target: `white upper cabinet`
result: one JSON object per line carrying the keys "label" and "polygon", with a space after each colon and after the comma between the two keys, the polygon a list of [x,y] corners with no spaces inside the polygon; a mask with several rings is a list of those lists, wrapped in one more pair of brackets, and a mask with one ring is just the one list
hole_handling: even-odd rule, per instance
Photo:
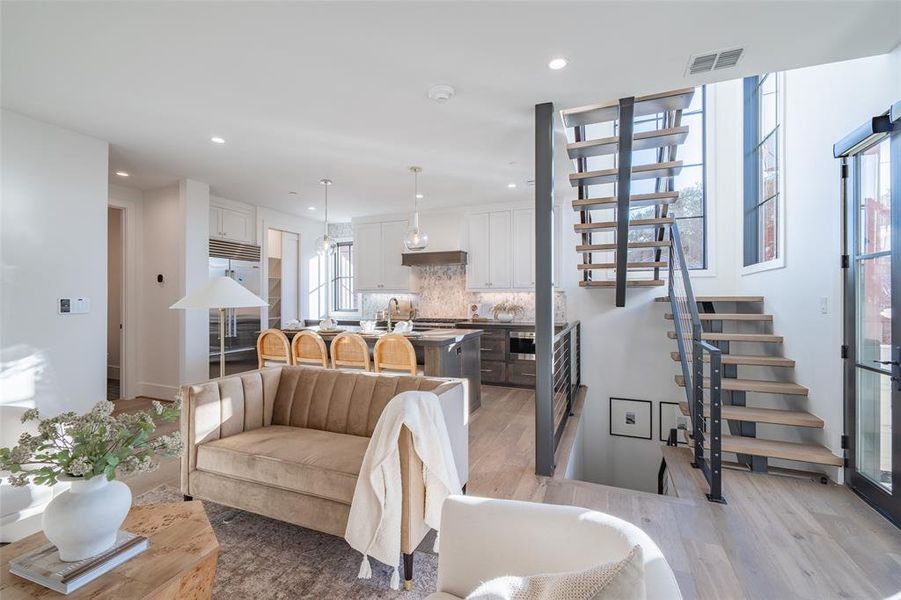
{"label": "white upper cabinet", "polygon": [[490,222],[490,213],[471,214],[467,219],[467,229],[468,247],[466,273],[467,277],[467,288],[472,289],[490,289],[489,265],[490,259],[489,248]]}
{"label": "white upper cabinet", "polygon": [[402,254],[405,250],[404,241],[408,227],[408,222],[404,220],[381,223],[381,229],[382,237],[381,256],[383,268],[382,283],[385,290],[400,291],[410,290],[410,283],[411,269],[402,265]]}
{"label": "white upper cabinet", "polygon": [[511,211],[490,212],[489,223],[489,283],[491,289],[511,287],[512,282],[511,273],[513,258]]}
{"label": "white upper cabinet", "polygon": [[210,211],[210,237],[219,238],[231,241],[253,244],[255,243],[255,218],[253,208],[249,207],[245,208],[215,204],[211,198]]}
{"label": "white upper cabinet", "polygon": [[403,241],[408,225],[407,220],[378,223],[355,223],[353,227],[354,251],[354,283],[356,291],[402,292],[410,291],[410,268],[402,266]]}
{"label": "white upper cabinet", "polygon": [[468,255],[467,260],[467,286],[470,290],[497,291],[531,287],[531,283],[534,279],[533,273],[534,235],[530,237],[528,232],[532,226],[531,211],[501,210],[482,213],[470,214],[467,218]]}
{"label": "white upper cabinet", "polygon": [[381,223],[376,223],[355,225],[353,230],[354,248],[353,255],[354,265],[353,269],[354,279],[354,287],[355,291],[378,290],[381,283],[381,266],[382,262],[381,243]]}
{"label": "white upper cabinet", "polygon": [[512,236],[513,252],[512,259],[513,263],[512,270],[513,276],[512,287],[519,289],[529,289],[534,288],[535,280],[535,226],[533,209],[518,209],[513,211],[513,219]]}

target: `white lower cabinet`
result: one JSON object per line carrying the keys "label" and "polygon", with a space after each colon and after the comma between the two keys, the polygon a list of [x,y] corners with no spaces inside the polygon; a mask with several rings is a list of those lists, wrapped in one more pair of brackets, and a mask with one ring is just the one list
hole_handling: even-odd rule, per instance
{"label": "white lower cabinet", "polygon": [[381,292],[403,292],[410,291],[410,268],[402,266],[403,241],[408,225],[407,220],[378,223],[353,223],[354,252],[354,285],[356,291]]}

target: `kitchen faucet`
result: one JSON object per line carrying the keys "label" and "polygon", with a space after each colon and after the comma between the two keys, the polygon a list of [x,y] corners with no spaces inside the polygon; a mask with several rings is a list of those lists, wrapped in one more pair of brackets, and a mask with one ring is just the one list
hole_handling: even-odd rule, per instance
{"label": "kitchen faucet", "polygon": [[387,309],[387,329],[388,333],[392,333],[392,319],[391,306],[394,302],[395,309],[399,311],[399,303],[396,297],[389,298]]}

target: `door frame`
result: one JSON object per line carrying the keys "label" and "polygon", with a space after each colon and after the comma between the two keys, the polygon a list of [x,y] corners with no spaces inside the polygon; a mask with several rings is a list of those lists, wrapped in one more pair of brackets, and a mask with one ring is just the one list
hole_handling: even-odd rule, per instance
{"label": "door frame", "polygon": [[[842,252],[844,308],[843,313],[844,335],[843,355],[844,361],[844,391],[845,433],[842,446],[846,451],[844,470],[845,481],[852,490],[897,526],[901,526],[901,431],[901,387],[901,381],[892,380],[892,493],[887,491],[856,470],[857,414],[856,406],[857,360],[857,336],[856,327],[858,271],[857,253],[859,212],[857,208],[859,154],[886,139],[890,139],[891,181],[891,247],[892,347],[891,358],[901,360],[901,119],[893,119],[891,109],[884,114],[873,118],[834,145],[834,157],[841,158],[842,196]],[[891,372],[895,378],[901,379],[901,366],[895,365]]]}
{"label": "door frame", "polygon": [[123,246],[124,254],[122,262],[123,268],[123,289],[121,311],[122,332],[120,342],[120,397],[125,398],[133,398],[143,394],[138,388],[138,358],[139,320],[140,312],[138,287],[139,283],[139,271],[137,261],[140,255],[142,210],[140,202],[135,198],[129,198],[127,192],[134,192],[140,197],[140,191],[124,188],[120,190],[110,186],[108,206],[123,210]]}

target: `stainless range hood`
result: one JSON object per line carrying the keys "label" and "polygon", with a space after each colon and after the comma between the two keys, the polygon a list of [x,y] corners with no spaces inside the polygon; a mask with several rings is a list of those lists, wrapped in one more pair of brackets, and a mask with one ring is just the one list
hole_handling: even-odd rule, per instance
{"label": "stainless range hood", "polygon": [[402,266],[408,266],[452,265],[467,265],[467,253],[463,251],[439,251],[437,252],[428,252],[406,253],[402,253]]}

